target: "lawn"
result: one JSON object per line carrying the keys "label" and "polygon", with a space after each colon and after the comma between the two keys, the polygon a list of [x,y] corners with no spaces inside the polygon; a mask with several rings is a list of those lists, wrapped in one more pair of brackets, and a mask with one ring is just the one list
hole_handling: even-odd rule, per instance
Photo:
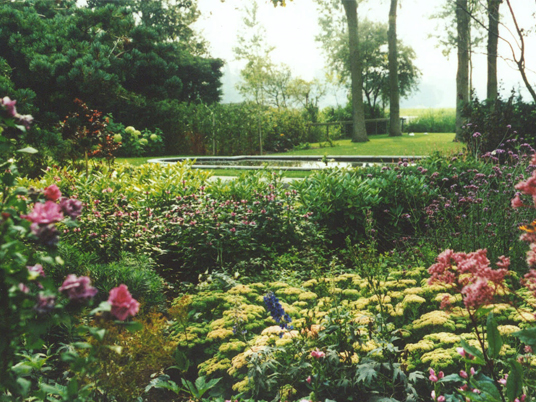
{"label": "lawn", "polygon": [[412,156],[429,155],[436,150],[443,153],[453,153],[461,151],[464,146],[463,144],[453,142],[455,133],[431,133],[427,135],[423,133],[414,133],[414,136],[404,135],[400,137],[389,137],[387,134],[381,135],[370,136],[370,141],[366,143],[353,143],[348,139],[333,141],[334,147],[327,146],[321,147],[321,144],[317,143],[311,144],[311,148],[306,150],[292,151],[285,153],[287,155],[323,155],[325,154],[333,156],[338,155],[381,155]]}

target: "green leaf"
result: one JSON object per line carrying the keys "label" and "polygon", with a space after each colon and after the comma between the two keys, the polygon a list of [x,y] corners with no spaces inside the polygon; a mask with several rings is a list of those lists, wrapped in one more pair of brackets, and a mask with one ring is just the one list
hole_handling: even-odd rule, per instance
{"label": "green leaf", "polygon": [[360,364],[357,369],[356,373],[358,376],[356,380],[358,383],[363,382],[361,383],[369,384],[377,377],[378,373],[375,368],[375,364],[364,363],[366,364]]}
{"label": "green leaf", "polygon": [[75,348],[82,349],[88,349],[92,348],[92,345],[86,342],[75,342],[72,344]]}
{"label": "green leaf", "polygon": [[114,345],[108,345],[107,348],[113,351],[117,354],[120,355],[122,353],[122,349],[124,349],[120,346]]}
{"label": "green leaf", "polygon": [[30,381],[26,379],[18,377],[16,381],[20,388],[21,393],[24,397],[25,396],[29,393],[31,385],[31,381]]}
{"label": "green leaf", "polygon": [[40,383],[39,386],[41,390],[48,394],[57,395],[63,395],[63,390],[65,388],[60,385],[56,384],[54,386],[44,383]]}
{"label": "green leaf", "polygon": [[462,381],[462,378],[457,374],[450,374],[440,379],[438,382],[441,383],[458,382]]}
{"label": "green leaf", "polygon": [[489,356],[493,359],[498,357],[503,344],[502,338],[498,330],[498,325],[496,321],[492,312],[488,314],[486,330],[487,332],[488,350]]}
{"label": "green leaf", "polygon": [[176,365],[172,367],[184,372],[188,370],[190,366],[190,361],[185,353],[176,349],[173,355]]}
{"label": "green leaf", "polygon": [[79,385],[78,387],[78,382],[76,378],[72,378],[67,387],[67,390],[68,396],[76,396],[78,393]]}
{"label": "green leaf", "polygon": [[135,332],[143,329],[143,324],[142,324],[139,322],[134,321],[130,322],[123,322],[119,321],[118,324],[121,325],[131,332]]}
{"label": "green leaf", "polygon": [[110,312],[111,310],[111,305],[106,301],[102,301],[97,308],[93,309],[90,313],[90,315],[93,315],[102,312]]}
{"label": "green leaf", "polygon": [[536,346],[536,327],[532,327],[532,328],[525,329],[517,332],[512,333],[512,335],[516,337],[522,342],[528,345],[532,346]]}
{"label": "green leaf", "polygon": [[485,362],[484,357],[481,351],[474,347],[470,345],[464,340],[462,338],[461,343],[461,345],[466,352],[474,356],[475,358],[471,361],[476,364],[481,365],[485,365]]}
{"label": "green leaf", "polygon": [[506,385],[506,390],[507,396],[509,400],[513,400],[523,393],[523,369],[520,363],[513,359],[510,359],[509,362],[511,369],[509,373]]}
{"label": "green leaf", "polygon": [[[487,381],[478,381],[480,382],[476,382],[476,388],[480,390],[483,394],[487,394],[488,396],[487,401],[492,402],[500,402],[501,400],[501,396],[497,388],[494,383]],[[493,399],[489,399],[490,396]]]}
{"label": "green leaf", "polygon": [[21,149],[17,150],[17,152],[27,153],[30,154],[34,154],[38,152],[39,151],[34,148],[30,147],[28,147]]}

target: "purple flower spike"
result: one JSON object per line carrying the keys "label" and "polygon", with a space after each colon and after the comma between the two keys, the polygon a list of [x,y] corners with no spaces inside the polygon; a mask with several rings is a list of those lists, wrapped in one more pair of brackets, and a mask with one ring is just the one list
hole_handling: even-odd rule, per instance
{"label": "purple flower spike", "polygon": [[80,301],[94,297],[98,291],[97,289],[91,286],[91,282],[89,277],[83,276],[79,278],[73,274],[69,274],[59,289],[60,292],[66,291],[68,297],[72,300]]}

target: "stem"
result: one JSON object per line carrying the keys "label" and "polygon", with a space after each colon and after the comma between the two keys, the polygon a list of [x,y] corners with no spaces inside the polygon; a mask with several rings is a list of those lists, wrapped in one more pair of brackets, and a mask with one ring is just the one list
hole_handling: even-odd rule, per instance
{"label": "stem", "polygon": [[[495,384],[498,384],[498,379],[496,376],[494,369],[494,364],[493,360],[489,358],[486,352],[484,341],[483,337],[478,329],[478,323],[475,317],[468,308],[469,316],[473,325],[479,343],[482,349],[483,356],[487,366],[493,379]],[[500,388],[496,387],[500,395],[503,402],[507,402]]]}

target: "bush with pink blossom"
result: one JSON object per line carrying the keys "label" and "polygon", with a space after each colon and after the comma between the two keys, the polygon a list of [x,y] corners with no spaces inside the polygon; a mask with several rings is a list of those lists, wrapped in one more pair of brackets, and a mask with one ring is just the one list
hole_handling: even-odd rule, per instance
{"label": "bush with pink blossom", "polygon": [[[536,327],[528,325],[521,330],[511,334],[520,341],[517,359],[513,358],[503,360],[501,354],[505,341],[498,328],[498,323],[490,305],[501,298],[512,304],[523,300],[515,290],[520,287],[514,283],[514,275],[508,269],[511,261],[503,255],[496,264],[499,269],[492,269],[486,255],[486,250],[481,250],[471,253],[456,253],[451,250],[446,250],[437,257],[437,262],[429,268],[430,278],[428,283],[438,283],[460,293],[478,345],[472,345],[463,339],[458,350],[466,367],[457,374],[436,376],[431,368],[430,380],[434,386],[431,399],[438,402],[472,400],[481,401],[522,402],[527,400],[527,394],[533,392],[532,379],[534,375],[531,359],[532,348],[536,346]],[[536,220],[532,224],[520,226],[523,233],[519,239],[530,244],[526,260],[529,270],[519,282],[536,298]],[[529,178],[518,183],[515,187],[519,192],[512,201],[512,207],[517,208],[525,207],[531,209],[536,209],[536,170]],[[531,165],[536,165],[536,154],[531,159]],[[536,306],[529,301],[529,308],[533,311]],[[441,306],[448,308],[448,299]],[[454,387],[455,393],[449,393]],[[531,197],[527,200],[523,200],[527,196]]]}
{"label": "bush with pink blossom", "polygon": [[[61,259],[55,258],[55,247],[59,241],[58,224],[62,223],[75,228],[75,221],[82,211],[82,203],[76,199],[62,198],[61,190],[53,184],[40,191],[15,186],[18,175],[16,153],[8,146],[0,148],[0,179],[2,183],[0,213],[0,243],[2,247],[0,256],[0,400],[44,400],[54,394],[63,400],[76,401],[94,400],[92,395],[96,387],[94,383],[81,381],[91,370],[93,363],[94,347],[85,358],[77,354],[77,348],[86,348],[83,343],[74,343],[68,347],[69,351],[60,353],[62,361],[70,364],[63,379],[44,375],[47,362],[51,357],[43,359],[38,352],[44,350],[46,339],[52,335],[51,329],[59,325],[77,322],[72,313],[79,313],[90,305],[97,291],[91,284],[90,277],[69,275],[58,289],[42,265],[62,264]],[[16,113],[15,102],[6,97],[0,101],[0,143],[11,143],[5,134],[14,135],[29,128],[32,116],[21,116]],[[138,312],[138,303],[121,287],[119,291],[124,295],[119,303],[115,297],[92,312],[107,315],[106,310],[122,321]],[[100,329],[78,324],[77,332],[101,340],[104,334]],[[28,356],[41,364],[40,375],[33,375],[33,369],[26,364]],[[29,147],[17,151],[32,154],[38,151]],[[126,302],[128,306],[127,315],[122,311]],[[126,323],[133,328],[137,325]],[[120,310],[113,311],[114,306]]]}

